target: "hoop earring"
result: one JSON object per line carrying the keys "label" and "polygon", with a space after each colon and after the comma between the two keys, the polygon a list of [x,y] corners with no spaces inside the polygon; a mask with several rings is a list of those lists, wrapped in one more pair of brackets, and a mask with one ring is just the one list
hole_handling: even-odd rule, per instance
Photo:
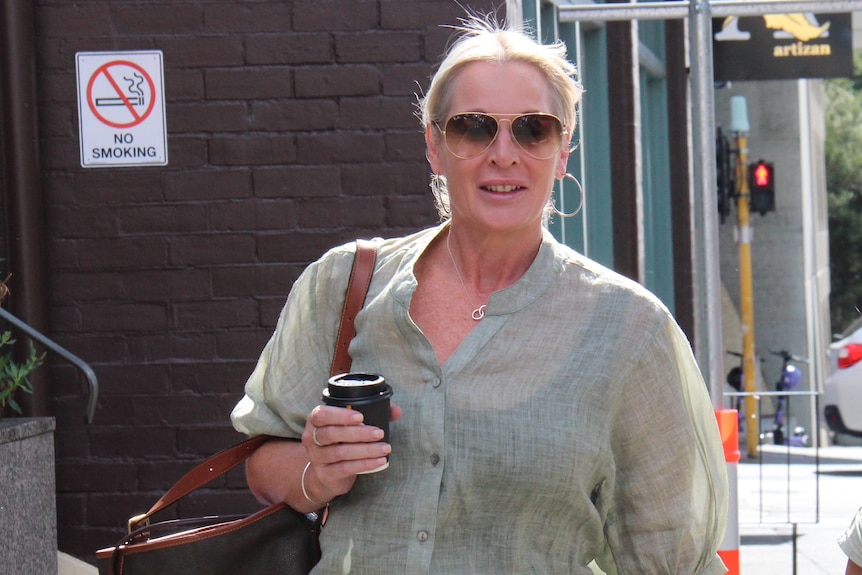
{"label": "hoop earring", "polygon": [[[553,212],[564,218],[575,217],[582,209],[584,204],[585,196],[583,188],[578,179],[573,174],[566,172],[560,179],[561,184],[567,178],[572,180],[577,185],[579,192],[579,203],[577,207],[573,212],[565,213],[558,210],[556,206],[553,207]],[[562,184],[560,190],[562,196]]]}

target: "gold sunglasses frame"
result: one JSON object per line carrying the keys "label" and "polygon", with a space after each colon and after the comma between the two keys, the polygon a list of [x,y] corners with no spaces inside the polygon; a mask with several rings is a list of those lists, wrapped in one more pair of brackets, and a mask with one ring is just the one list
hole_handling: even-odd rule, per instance
{"label": "gold sunglasses frame", "polygon": [[[456,153],[450,146],[446,135],[447,131],[440,123],[435,121],[434,125],[443,137],[444,144],[449,152],[458,159],[469,160],[480,156],[492,147],[500,132],[502,121],[508,121],[510,136],[519,149],[531,157],[538,160],[545,160],[553,158],[559,151],[563,149],[566,137],[569,133],[568,129],[562,120],[558,116],[549,113],[537,112],[514,114],[494,114],[482,112],[469,111],[453,114],[442,124],[446,126],[454,117],[473,115],[493,118],[497,124],[497,130],[487,146],[473,156],[463,156]],[[559,124],[561,129],[559,146],[549,156],[537,156],[528,151],[518,140],[513,131],[513,122],[522,117],[528,116],[540,116],[554,118]]]}

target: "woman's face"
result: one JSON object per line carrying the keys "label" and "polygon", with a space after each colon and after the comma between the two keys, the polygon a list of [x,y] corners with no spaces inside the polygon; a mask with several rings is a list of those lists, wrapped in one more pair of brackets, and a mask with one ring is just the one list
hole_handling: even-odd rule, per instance
{"label": "woman's face", "polygon": [[541,227],[544,208],[549,201],[554,179],[563,177],[568,157],[568,136],[558,152],[548,159],[536,159],[526,152],[513,139],[508,115],[531,113],[552,113],[551,100],[546,80],[534,66],[520,62],[495,63],[491,62],[475,62],[465,66],[452,82],[451,106],[443,121],[456,114],[467,112],[480,112],[499,116],[497,137],[485,151],[470,159],[459,159],[448,149],[439,130],[430,125],[426,131],[429,162],[435,174],[446,176],[453,222],[487,233],[514,232]]}

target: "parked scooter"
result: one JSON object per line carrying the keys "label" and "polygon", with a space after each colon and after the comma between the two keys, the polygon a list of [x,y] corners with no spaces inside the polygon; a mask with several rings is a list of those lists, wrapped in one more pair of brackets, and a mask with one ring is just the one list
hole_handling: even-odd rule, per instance
{"label": "parked scooter", "polygon": [[[785,420],[789,397],[785,395],[778,395],[773,428],[771,432],[773,443],[777,445],[808,446],[810,438],[803,426],[796,426],[790,436],[786,438],[785,427],[787,423]],[[801,371],[790,362],[809,362],[806,358],[794,355],[785,350],[776,351],[770,350],[772,354],[782,358],[782,365],[779,379],[775,385],[777,392],[792,391],[801,383],[802,376]]]}

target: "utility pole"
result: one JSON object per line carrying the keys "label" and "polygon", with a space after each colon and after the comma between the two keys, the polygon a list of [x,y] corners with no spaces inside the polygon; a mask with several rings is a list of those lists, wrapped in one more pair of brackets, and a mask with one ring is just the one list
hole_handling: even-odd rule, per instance
{"label": "utility pole", "polygon": [[[749,130],[746,101],[743,96],[732,96],[731,101],[731,128],[735,135],[736,143],[736,160],[735,164],[738,225],[740,296],[740,305],[743,357],[743,383],[746,394],[756,392],[756,367],[754,325],[753,281],[752,272],[751,249],[752,233],[750,223],[750,193],[748,179],[748,163],[747,134]],[[756,409],[756,398],[752,395],[745,395],[744,406],[747,453],[748,457],[757,457],[759,448],[759,427]]]}

